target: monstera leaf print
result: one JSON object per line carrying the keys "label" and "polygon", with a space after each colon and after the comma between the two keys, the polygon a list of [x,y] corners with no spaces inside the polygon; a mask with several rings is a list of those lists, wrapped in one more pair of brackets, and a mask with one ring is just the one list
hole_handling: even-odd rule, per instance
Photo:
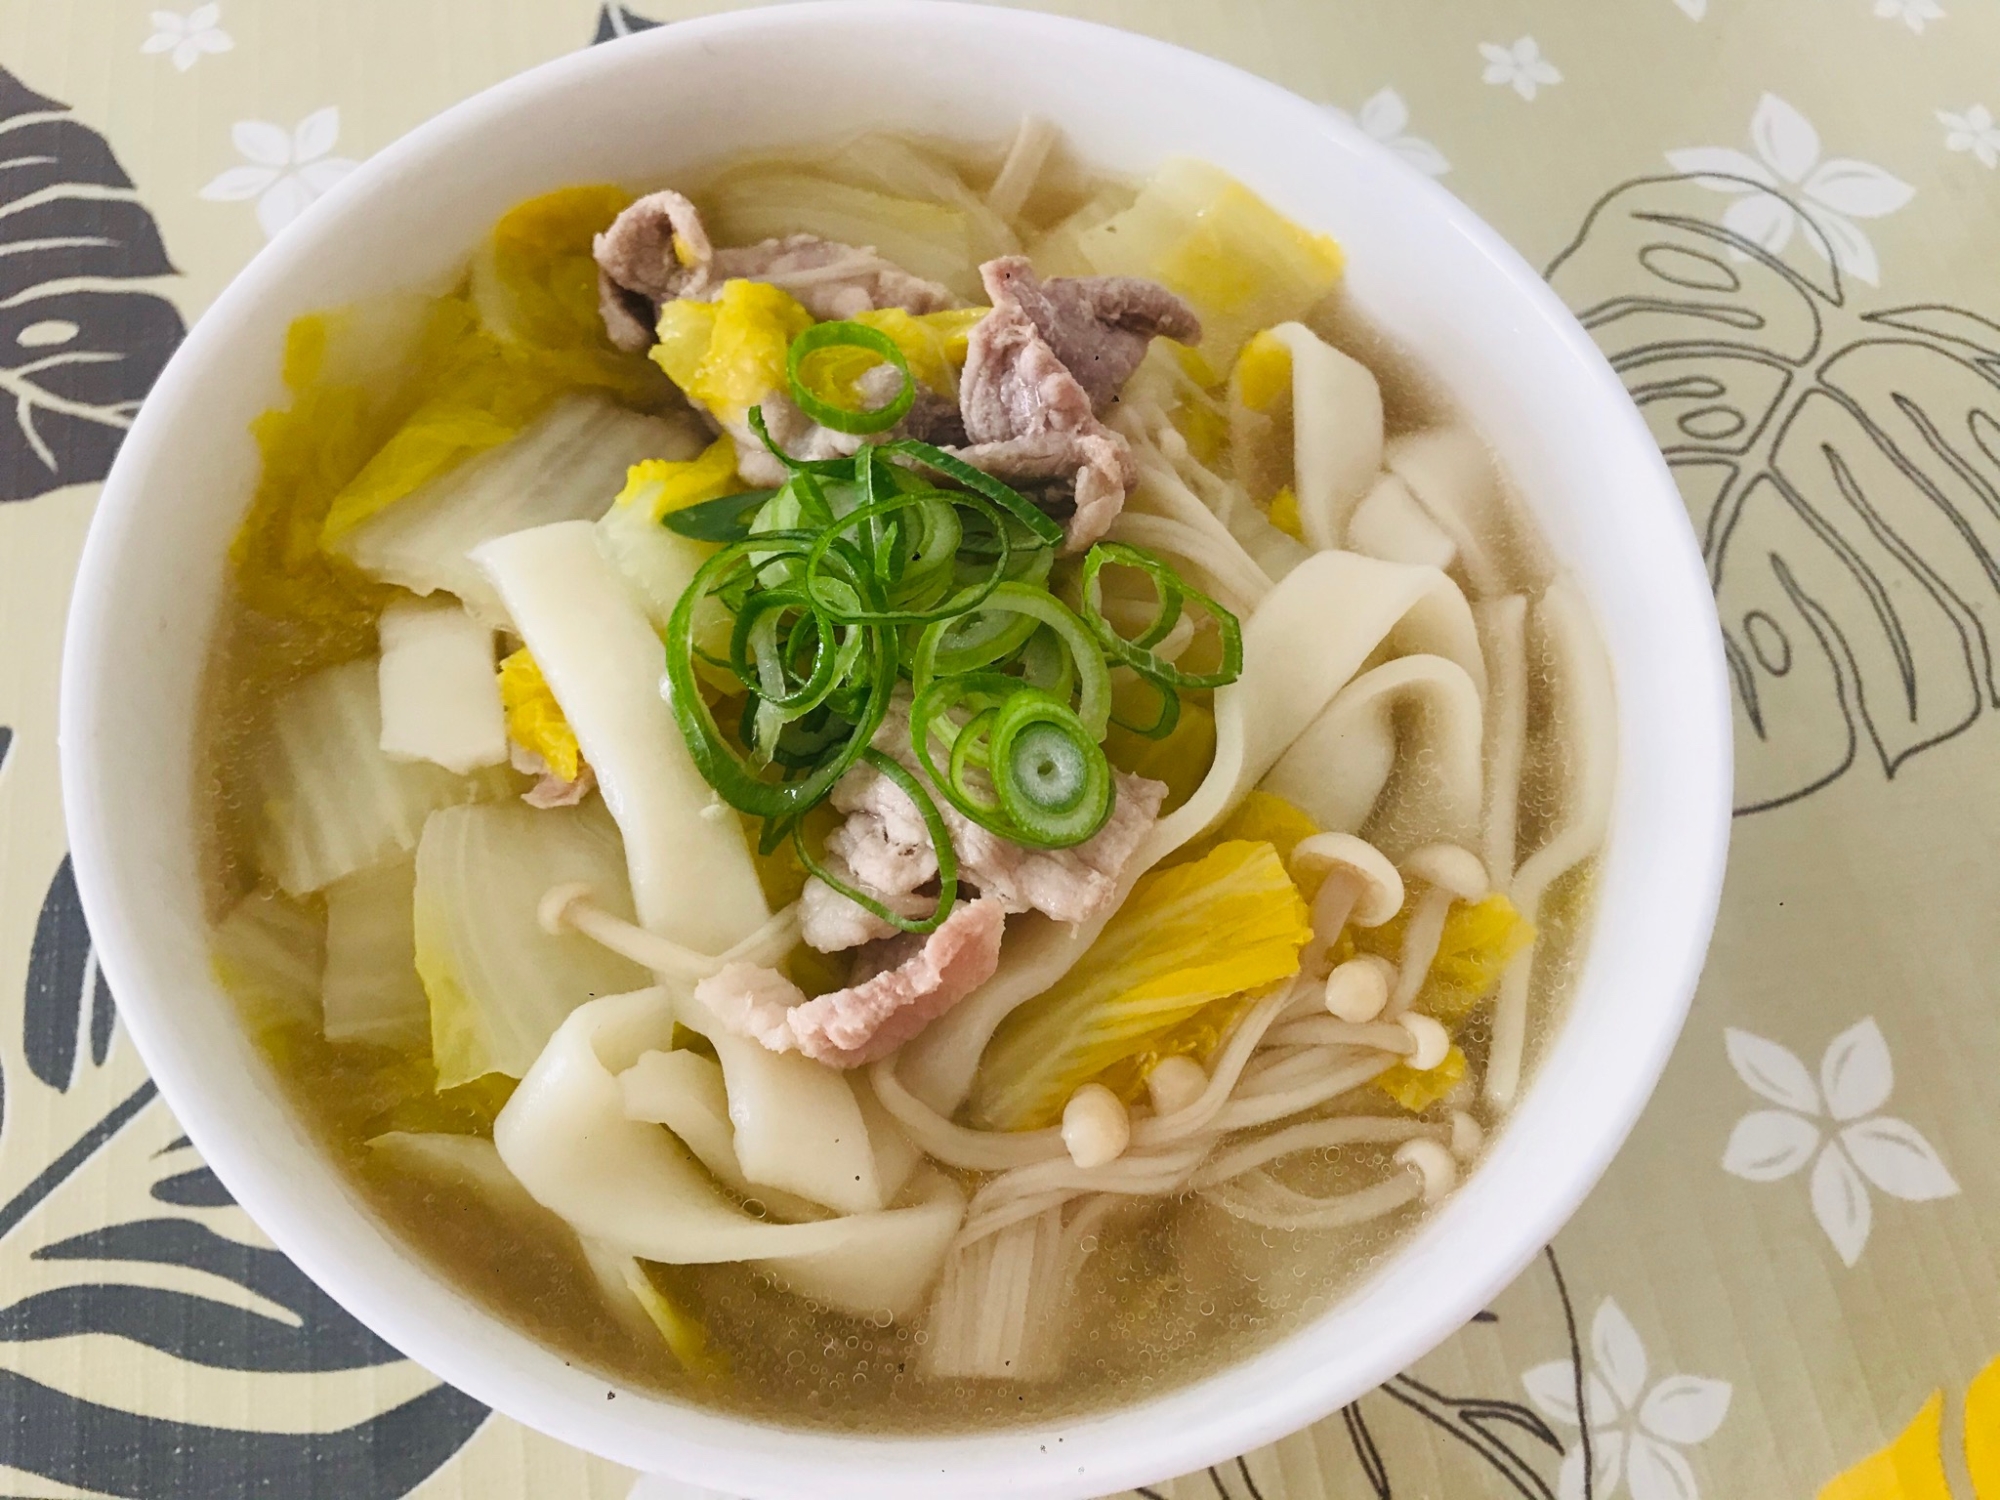
{"label": "monstera leaf print", "polygon": [[116,1019],[115,1003],[99,969],[79,900],[69,859],[65,857],[52,881],[37,926],[31,951],[23,1014],[23,1055],[31,1072],[46,1085],[66,1094],[82,1066],[102,1067],[107,1060]]}
{"label": "monstera leaf print", "polygon": [[137,282],[174,273],[156,228],[104,139],[69,116],[66,107],[29,89],[0,68],[0,502],[29,499],[60,487],[103,479],[142,398],[185,332],[174,305]]}
{"label": "monstera leaf print", "polygon": [[1737,711],[1739,811],[1774,807],[1811,794],[1865,758],[1892,777],[1909,758],[1967,729],[2000,695],[2000,320],[1974,310],[1931,304],[1865,310],[1852,305],[1836,270],[1822,284],[1721,224],[1712,178],[1674,177],[1633,181],[1604,196],[1547,273],[1624,377],[1676,474],[1702,540],[1721,616]]}
{"label": "monstera leaf print", "polygon": [[36,1476],[27,1492],[172,1499],[260,1494],[385,1500],[407,1494],[458,1451],[487,1416],[482,1407],[418,1369],[346,1314],[266,1241],[190,1147],[117,1029],[115,1004],[99,972],[67,859],[51,878],[30,956],[21,1028],[0,1040],[0,1070],[8,1083],[0,1172],[0,1492],[21,1493],[20,1474]]}
{"label": "monstera leaf print", "polygon": [[639,14],[614,1],[601,6],[593,44],[608,42],[645,30],[659,27],[662,23]]}

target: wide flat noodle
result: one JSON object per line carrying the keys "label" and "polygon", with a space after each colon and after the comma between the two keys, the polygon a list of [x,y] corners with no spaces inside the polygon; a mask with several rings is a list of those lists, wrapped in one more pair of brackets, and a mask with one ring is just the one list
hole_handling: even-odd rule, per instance
{"label": "wide flat noodle", "polygon": [[680,1005],[678,1015],[683,1024],[706,1037],[715,1048],[725,1082],[729,1116],[734,1128],[733,1149],[744,1177],[754,1184],[794,1193],[845,1214],[883,1209],[889,1201],[869,1132],[853,1088],[843,1073],[795,1053],[781,1054],[728,1030],[700,1003],[690,999]]}
{"label": "wide flat noodle", "polygon": [[1289,321],[1270,331],[1291,353],[1293,425],[1293,486],[1305,542],[1317,551],[1345,547],[1350,519],[1359,503],[1376,482],[1384,462],[1384,411],[1377,379],[1367,366],[1329,345],[1305,325]]}
{"label": "wide flat noodle", "polygon": [[620,574],[602,554],[591,522],[569,521],[516,533],[481,545],[472,559],[490,579],[573,728],[624,839],[633,897],[641,925],[703,953],[721,953],[756,930],[770,916],[735,812],[722,807],[694,763],[658,686],[666,661],[659,638]]}
{"label": "wide flat noodle", "polygon": [[1437,567],[1449,571],[1458,557],[1456,544],[1414,497],[1403,480],[1392,474],[1381,475],[1351,516],[1346,543],[1348,549],[1382,560]]}
{"label": "wide flat noodle", "polygon": [[[1574,585],[1565,580],[1552,585],[1534,607],[1530,623],[1532,647],[1552,683],[1547,719],[1559,729],[1563,749],[1562,808],[1544,842],[1521,863],[1507,892],[1523,917],[1532,922],[1550,885],[1601,849],[1608,827],[1616,765],[1615,697],[1610,668],[1589,610]],[[1493,1025],[1493,1043],[1484,1086],[1485,1097],[1497,1106],[1509,1105],[1518,1089],[1524,1049],[1529,987],[1539,943],[1518,954],[1503,975]]]}
{"label": "wide flat noodle", "polygon": [[1244,672],[1237,682],[1216,692],[1217,749],[1210,770],[1189,801],[1153,829],[1134,863],[1148,867],[1221,820],[1267,773],[1371,657],[1430,653],[1460,665],[1484,701],[1487,677],[1470,608],[1456,584],[1436,569],[1389,563],[1344,552],[1323,552],[1307,560],[1276,586],[1244,626]]}
{"label": "wide flat noodle", "polygon": [[640,1259],[672,1264],[752,1261],[811,1294],[855,1312],[908,1311],[937,1273],[963,1211],[963,1198],[945,1178],[924,1183],[924,1194],[910,1207],[789,1225],[752,1218],[721,1190],[676,1138],[662,1127],[630,1118],[618,1077],[646,1051],[667,1047],[682,1007],[662,988],[599,999],[577,1009],[559,1030],[495,1122],[495,1144],[502,1160],[535,1200],[564,1219],[580,1235]]}
{"label": "wide flat noodle", "polygon": [[1465,845],[1479,842],[1484,776],[1482,761],[1483,715],[1479,690],[1463,667],[1442,657],[1420,654],[1393,660],[1357,676],[1291,746],[1263,780],[1262,788],[1302,808],[1323,829],[1356,834],[1368,829],[1372,841],[1393,859],[1423,844],[1441,841]]}
{"label": "wide flat noodle", "polygon": [[1521,523],[1516,507],[1507,500],[1492,452],[1476,433],[1464,427],[1438,427],[1404,435],[1389,441],[1383,455],[1387,467],[1403,483],[1456,548],[1458,562],[1474,599],[1488,599],[1513,591],[1533,592],[1548,581],[1553,570],[1540,544]]}

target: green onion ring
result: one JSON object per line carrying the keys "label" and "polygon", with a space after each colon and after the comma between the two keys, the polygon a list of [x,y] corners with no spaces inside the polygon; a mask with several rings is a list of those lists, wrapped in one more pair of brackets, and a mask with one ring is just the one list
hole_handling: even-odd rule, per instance
{"label": "green onion ring", "polygon": [[[824,427],[849,435],[868,434],[884,431],[896,425],[910,409],[916,397],[916,383],[901,349],[885,333],[857,322],[835,321],[811,325],[792,340],[787,357],[787,377],[791,398],[804,414]],[[801,377],[805,362],[814,352],[837,347],[855,347],[878,355],[899,372],[902,382],[897,394],[889,403],[877,409],[849,409],[814,394]]]}
{"label": "green onion ring", "polygon": [[1022,523],[1036,538],[1053,547],[1063,541],[1062,527],[1019,492],[954,455],[930,444],[906,438],[881,445],[881,452],[910,457],[956,481],[998,505]]}
{"label": "green onion ring", "polygon": [[[1241,625],[1236,616],[1209,597],[1187,585],[1167,562],[1151,553],[1120,542],[1098,542],[1088,550],[1080,575],[1082,616],[1108,655],[1137,671],[1164,689],[1201,689],[1225,686],[1241,676],[1243,658]],[[1134,641],[1119,635],[1102,612],[1101,569],[1108,564],[1134,567],[1152,580],[1164,601],[1151,627]],[[1149,649],[1169,631],[1179,613],[1181,597],[1199,604],[1215,622],[1222,642],[1222,663],[1213,673],[1187,673]]]}
{"label": "green onion ring", "polygon": [[1108,818],[1114,798],[1113,778],[1102,748],[1072,709],[1038,690],[1024,687],[999,708],[991,733],[989,775],[1017,842],[1044,848],[1072,847],[1093,836]]}

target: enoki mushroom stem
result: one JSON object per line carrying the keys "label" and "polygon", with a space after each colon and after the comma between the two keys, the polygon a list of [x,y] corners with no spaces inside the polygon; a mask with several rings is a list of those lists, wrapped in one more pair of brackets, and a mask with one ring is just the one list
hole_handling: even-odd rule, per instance
{"label": "enoki mushroom stem", "polygon": [[573,931],[658,974],[693,981],[709,977],[731,962],[770,963],[783,956],[796,939],[797,921],[796,906],[786,908],[722,956],[702,954],[617,916],[596,902],[591,887],[581,882],[554,885],[544,893],[537,907],[537,923],[552,936]]}

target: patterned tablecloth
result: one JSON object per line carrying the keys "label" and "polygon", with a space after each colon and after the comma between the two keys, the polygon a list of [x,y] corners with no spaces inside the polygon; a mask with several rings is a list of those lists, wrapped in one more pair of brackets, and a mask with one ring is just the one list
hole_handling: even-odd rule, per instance
{"label": "patterned tablecloth", "polygon": [[[2000,728],[2000,2],[1980,0],[1077,0],[1059,7],[1210,50],[1341,110],[1485,215],[1545,271],[1619,366],[1676,469],[1715,578],[1736,689],[1741,817],[1714,956],[1679,1052],[1632,1143],[1574,1222],[1492,1309],[1411,1370],[1306,1434],[1147,1494],[1244,1500],[1437,1497],[2000,1500],[2000,859]],[[359,160],[454,100],[564,50],[708,7],[680,0],[594,10],[585,0],[224,0],[181,13],[134,0],[0,0],[0,1236],[0,1494],[28,1497],[633,1497],[681,1495],[493,1418],[355,1325],[275,1252],[195,1158],[119,1030],[65,860],[53,741],[61,625],[77,549],[122,429],[190,321],[261,244]]]}

